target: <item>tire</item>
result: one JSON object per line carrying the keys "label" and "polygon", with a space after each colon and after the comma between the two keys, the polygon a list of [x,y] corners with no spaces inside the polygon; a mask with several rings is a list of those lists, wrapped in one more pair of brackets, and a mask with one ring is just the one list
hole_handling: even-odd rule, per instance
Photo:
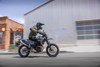
{"label": "tire", "polygon": [[[20,47],[19,45],[18,53],[20,56],[21,57],[28,57],[30,53],[30,48],[29,50],[28,46],[22,45]],[[25,47],[27,52],[25,55],[21,52],[21,51],[23,47]]]}
{"label": "tire", "polygon": [[[47,55],[51,57],[56,57],[59,53],[59,47],[55,44],[50,44],[50,46],[47,46],[46,51]],[[51,54],[49,51],[51,47],[51,50],[53,45],[55,47],[57,51],[56,50],[55,54]]]}

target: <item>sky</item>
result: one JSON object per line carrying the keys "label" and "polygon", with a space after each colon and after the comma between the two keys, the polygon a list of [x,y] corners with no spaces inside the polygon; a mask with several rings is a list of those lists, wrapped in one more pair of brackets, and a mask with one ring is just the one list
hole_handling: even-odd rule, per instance
{"label": "sky", "polygon": [[24,24],[24,14],[31,10],[35,8],[43,3],[47,2],[49,0],[0,0],[0,16],[7,16],[11,19],[21,23]]}

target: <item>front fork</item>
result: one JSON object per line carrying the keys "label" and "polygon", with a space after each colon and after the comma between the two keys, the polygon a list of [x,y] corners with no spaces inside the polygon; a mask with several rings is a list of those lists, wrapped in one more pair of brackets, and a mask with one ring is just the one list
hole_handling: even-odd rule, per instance
{"label": "front fork", "polygon": [[46,42],[49,47],[50,45],[50,43],[47,39]]}

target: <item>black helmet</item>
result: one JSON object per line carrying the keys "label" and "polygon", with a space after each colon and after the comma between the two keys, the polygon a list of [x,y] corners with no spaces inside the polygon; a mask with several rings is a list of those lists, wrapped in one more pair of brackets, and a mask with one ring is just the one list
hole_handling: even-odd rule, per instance
{"label": "black helmet", "polygon": [[42,26],[45,24],[38,22],[36,25],[37,29],[42,29]]}

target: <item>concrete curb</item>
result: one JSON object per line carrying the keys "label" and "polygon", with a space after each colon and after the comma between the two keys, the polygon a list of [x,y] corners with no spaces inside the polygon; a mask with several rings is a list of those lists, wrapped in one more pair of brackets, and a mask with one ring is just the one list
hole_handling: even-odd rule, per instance
{"label": "concrete curb", "polygon": [[62,51],[67,51],[70,52],[68,51],[73,52],[100,52],[100,46],[78,46],[74,47],[64,47],[59,49]]}

